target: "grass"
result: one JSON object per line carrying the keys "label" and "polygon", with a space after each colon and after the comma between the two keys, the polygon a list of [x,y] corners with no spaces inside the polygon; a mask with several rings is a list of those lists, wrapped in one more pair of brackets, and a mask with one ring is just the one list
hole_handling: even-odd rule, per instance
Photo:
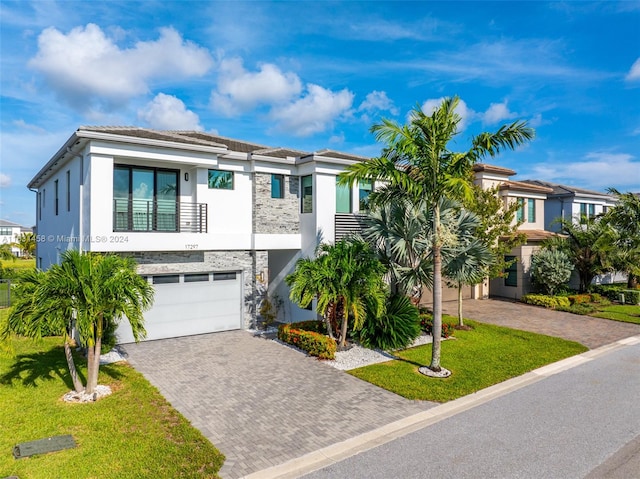
{"label": "grass", "polygon": [[27,269],[31,269],[35,268],[35,259],[26,259],[16,258],[16,261],[8,260],[0,260],[0,267],[7,269],[12,269],[15,271],[19,271]]}
{"label": "grass", "polygon": [[619,321],[637,324],[640,324],[640,305],[611,305],[607,306],[603,306],[599,307],[597,312],[589,314],[590,316]]}
{"label": "grass", "polygon": [[[99,383],[108,385],[115,391],[112,395],[90,404],[70,404],[62,401],[61,396],[72,388],[60,338],[46,338],[36,345],[29,339],[13,339],[14,355],[0,354],[0,477],[15,476],[36,479],[83,477],[87,479],[108,477],[113,478],[215,478],[225,458],[215,447],[161,396],[157,389],[126,363],[101,366]],[[70,433],[76,441],[76,448],[18,460],[13,459],[12,450],[17,443]],[[86,369],[80,368],[82,376],[86,378]]]}
{"label": "grass", "polygon": [[[418,372],[418,367],[429,365],[431,356],[431,345],[420,346],[396,353],[401,359],[368,366],[348,371],[352,375],[407,398],[412,399],[445,402],[464,396],[553,362],[584,352],[588,349],[581,344],[557,338],[471,321],[465,321],[472,329],[468,331],[461,330],[455,331],[455,339],[442,341],[442,367],[452,371],[452,375],[445,379],[435,379],[426,377]],[[446,321],[453,323],[456,319],[449,317]]]}

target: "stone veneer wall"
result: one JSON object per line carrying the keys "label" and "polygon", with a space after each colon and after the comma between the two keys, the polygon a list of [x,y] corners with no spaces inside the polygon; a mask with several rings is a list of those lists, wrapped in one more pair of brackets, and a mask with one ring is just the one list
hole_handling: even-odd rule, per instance
{"label": "stone veneer wall", "polygon": [[244,328],[256,327],[257,321],[257,313],[266,290],[257,278],[260,273],[268,269],[268,253],[264,251],[191,251],[189,252],[138,252],[129,254],[138,262],[138,273],[142,275],[203,272],[241,271],[243,280],[244,314]]}
{"label": "stone veneer wall", "polygon": [[284,198],[271,198],[271,174],[255,173],[254,178],[255,197],[253,219],[253,230],[255,234],[296,234],[300,232],[299,195],[299,177],[284,175]]}

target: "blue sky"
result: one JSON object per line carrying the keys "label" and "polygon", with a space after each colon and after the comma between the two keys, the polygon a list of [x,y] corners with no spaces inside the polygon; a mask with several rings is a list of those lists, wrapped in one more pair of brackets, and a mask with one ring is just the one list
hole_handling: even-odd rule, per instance
{"label": "blue sky", "polygon": [[374,157],[381,151],[368,129],[383,117],[404,122],[413,106],[429,108],[443,97],[459,95],[463,124],[454,146],[466,150],[470,136],[515,120],[527,120],[538,132],[534,142],[487,162],[517,170],[517,179],[542,179],[600,191],[612,186],[624,191],[640,191],[640,1],[611,2],[218,2],[176,1],[103,2],[1,1],[0,217],[25,225],[35,223],[35,196],[25,185],[79,125],[133,125],[163,129],[196,129],[273,146],[284,146],[310,151],[328,148]]}

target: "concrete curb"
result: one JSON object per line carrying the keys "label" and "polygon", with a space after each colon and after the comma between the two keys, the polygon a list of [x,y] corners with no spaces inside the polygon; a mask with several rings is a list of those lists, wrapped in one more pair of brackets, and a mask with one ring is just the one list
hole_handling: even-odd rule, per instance
{"label": "concrete curb", "polygon": [[346,440],[320,449],[316,451],[278,465],[244,476],[245,479],[293,479],[309,473],[386,443],[480,405],[551,376],[581,365],[606,354],[640,343],[640,335],[627,338],[545,366],[474,393],[440,405]]}

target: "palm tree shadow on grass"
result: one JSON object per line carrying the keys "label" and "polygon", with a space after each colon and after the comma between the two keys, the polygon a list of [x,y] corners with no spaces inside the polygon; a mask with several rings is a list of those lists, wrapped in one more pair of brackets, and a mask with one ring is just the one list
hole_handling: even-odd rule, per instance
{"label": "palm tree shadow on grass", "polygon": [[[15,383],[22,383],[22,385],[30,387],[38,387],[39,383],[43,381],[49,381],[62,380],[69,389],[73,390],[73,384],[66,359],[64,355],[64,351],[62,347],[55,347],[45,351],[17,355],[10,369],[0,377],[0,384],[11,386]],[[103,372],[113,379],[117,380],[123,377],[123,374],[116,368],[105,365],[103,368]],[[86,377],[82,370],[78,370],[78,375],[84,384]],[[86,361],[74,353],[74,358],[76,362]]]}

